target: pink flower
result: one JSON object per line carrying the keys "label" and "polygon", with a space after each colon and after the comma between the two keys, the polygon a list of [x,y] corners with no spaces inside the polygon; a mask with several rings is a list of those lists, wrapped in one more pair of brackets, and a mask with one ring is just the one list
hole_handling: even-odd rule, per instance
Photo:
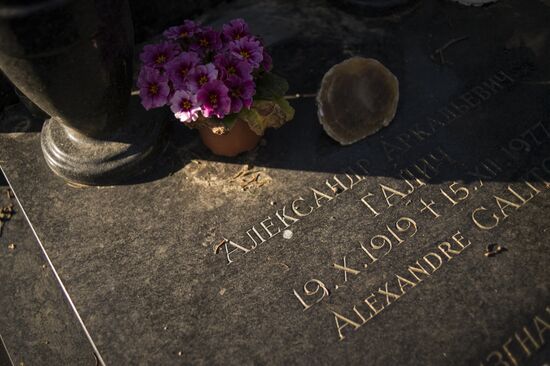
{"label": "pink flower", "polygon": [[158,44],[146,45],[140,55],[140,58],[144,65],[152,67],[160,68],[170,61],[178,54],[181,52],[179,45],[169,42],[165,42]]}
{"label": "pink flower", "polygon": [[197,104],[195,95],[183,90],[179,90],[174,93],[174,95],[170,101],[171,105],[171,109],[175,116],[177,118],[182,122],[187,122],[194,121],[198,119],[198,113],[200,109]]}
{"label": "pink flower", "polygon": [[166,70],[171,81],[176,89],[182,89],[187,87],[186,81],[189,74],[193,69],[200,61],[199,55],[193,52],[182,52],[166,65]]}
{"label": "pink flower", "polygon": [[190,20],[185,20],[183,25],[170,27],[163,33],[164,37],[171,40],[184,39],[188,39],[193,36],[199,27],[196,23]]}
{"label": "pink flower", "polygon": [[194,42],[190,46],[190,50],[196,52],[200,54],[204,54],[210,51],[216,51],[222,48],[221,36],[220,33],[214,30],[210,26],[205,28],[201,28],[196,32],[194,38]]}
{"label": "pink flower", "polygon": [[218,71],[215,66],[211,63],[208,64],[195,66],[188,76],[186,85],[188,90],[195,92],[209,82],[217,79],[218,75]]}
{"label": "pink flower", "polygon": [[258,40],[252,37],[245,37],[238,40],[230,42],[228,46],[232,54],[238,58],[249,63],[254,68],[258,68],[263,60],[263,48]]}
{"label": "pink flower", "polygon": [[252,66],[248,63],[239,59],[232,55],[227,53],[225,54],[220,54],[216,55],[214,59],[214,63],[220,72],[221,76],[221,79],[226,80],[227,78],[235,76],[241,79],[246,80],[252,80],[252,70],[253,72]]}
{"label": "pink flower", "polygon": [[269,54],[264,47],[263,54],[263,59],[261,63],[261,65],[264,69],[264,70],[268,72],[272,70],[273,64],[272,58]]}
{"label": "pink flower", "polygon": [[249,32],[248,26],[244,20],[239,18],[240,19],[235,19],[226,24],[223,25],[223,38],[228,41],[238,40],[242,38],[250,35]]}
{"label": "pink flower", "polygon": [[225,117],[230,112],[231,100],[228,94],[228,89],[222,81],[218,80],[213,80],[204,85],[197,93],[197,102],[201,107],[203,115],[208,118],[208,117],[215,116],[220,119]]}
{"label": "pink flower", "polygon": [[255,83],[251,80],[246,80],[240,79],[236,77],[232,77],[227,80],[226,84],[229,89],[229,94],[231,101],[231,113],[236,113],[240,112],[243,106],[248,109],[251,107],[253,100],[252,98],[255,93]]}
{"label": "pink flower", "polygon": [[166,75],[161,73],[160,71],[149,67],[143,67],[139,75],[137,84],[140,90],[140,96],[142,104],[146,110],[164,106],[167,102],[170,91],[168,84],[168,79]]}

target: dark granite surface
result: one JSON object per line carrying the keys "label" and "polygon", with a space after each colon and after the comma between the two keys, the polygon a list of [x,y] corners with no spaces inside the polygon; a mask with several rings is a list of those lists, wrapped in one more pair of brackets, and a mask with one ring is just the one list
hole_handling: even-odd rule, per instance
{"label": "dark granite surface", "polygon": [[[0,237],[0,333],[10,358],[15,366],[28,365],[96,365],[96,359],[92,348],[73,311],[68,304],[56,279],[20,207],[0,171],[0,209],[10,206],[14,206],[14,214],[9,221],[5,221]],[[9,365],[7,353],[3,358],[0,349],[0,365]]]}
{"label": "dark granite surface", "polygon": [[[550,359],[550,332],[540,333],[550,321],[548,228],[550,219],[550,165],[550,124],[548,8],[543,2],[502,1],[476,10],[452,3],[425,1],[408,14],[384,20],[365,20],[316,2],[264,1],[222,9],[225,18],[241,16],[269,42],[277,69],[289,79],[293,93],[314,93],[323,74],[330,66],[354,54],[381,59],[400,80],[401,97],[396,118],[386,130],[344,149],[323,133],[312,98],[293,99],[297,118],[279,130],[270,131],[259,149],[238,159],[219,159],[208,154],[193,131],[174,125],[166,152],[151,175],[125,185],[97,188],[70,185],[52,175],[42,159],[37,132],[9,133],[14,125],[36,131],[40,127],[7,114],[0,123],[0,161],[106,365],[257,364],[496,365],[499,355],[512,365],[504,346],[518,364],[541,365]],[[349,189],[329,189],[325,182],[336,174],[349,188],[348,166],[366,178]],[[426,182],[405,197],[381,187],[392,187],[402,193],[410,188],[400,175],[407,168]],[[253,227],[268,237],[260,222],[278,234],[254,248],[246,233]],[[399,293],[396,274],[410,280],[397,301],[380,293],[386,283],[390,292]],[[476,226],[471,217],[476,208],[483,225],[490,226],[492,214],[498,215],[499,225],[489,230]],[[340,342],[334,312],[351,319]],[[432,272],[424,257],[434,251],[443,260],[440,268]],[[428,271],[417,282],[407,269],[418,261]],[[285,208],[288,215],[299,220],[287,228],[274,216]],[[224,237],[248,249],[248,254],[230,246],[213,249]],[[368,319],[369,307],[365,300],[381,311],[359,328],[360,315]],[[302,288],[311,279],[324,282],[329,294],[323,298],[313,282]],[[526,328],[535,341],[522,348],[516,337],[524,340]],[[437,246],[449,241],[450,261]],[[438,218],[422,207],[422,200],[431,205]],[[320,196],[318,208],[312,187],[330,198]],[[430,178],[420,176],[426,159]],[[312,213],[301,218],[291,209],[293,201],[298,212]],[[311,307],[305,311],[294,291]],[[368,175],[356,163],[364,158]],[[416,222],[416,230],[407,225],[406,216]],[[382,238],[384,234],[393,244],[383,246]],[[364,197],[378,215],[360,201]],[[378,260],[369,259],[361,244]],[[226,248],[233,251],[228,265]],[[213,12],[208,18],[220,24]]]}

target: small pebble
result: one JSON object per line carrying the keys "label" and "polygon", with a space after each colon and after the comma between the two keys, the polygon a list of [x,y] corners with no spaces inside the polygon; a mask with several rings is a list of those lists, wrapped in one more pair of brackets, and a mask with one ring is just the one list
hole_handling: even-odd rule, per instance
{"label": "small pebble", "polygon": [[286,239],[291,239],[293,235],[293,232],[292,231],[287,229],[283,231],[283,238]]}
{"label": "small pebble", "polygon": [[8,246],[9,251],[10,250],[14,250],[16,247],[16,245],[12,243],[11,242]]}
{"label": "small pebble", "polygon": [[276,202],[274,201],[270,201],[270,205],[272,205],[272,206],[276,205]]}

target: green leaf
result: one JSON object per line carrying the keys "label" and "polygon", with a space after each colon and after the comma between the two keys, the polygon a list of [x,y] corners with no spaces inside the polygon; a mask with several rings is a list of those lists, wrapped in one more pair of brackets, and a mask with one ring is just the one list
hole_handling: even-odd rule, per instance
{"label": "green leaf", "polygon": [[273,73],[265,73],[262,77],[257,80],[256,85],[256,93],[254,97],[256,99],[262,99],[271,100],[279,98],[285,95],[288,90],[289,86],[287,81],[283,78]]}
{"label": "green leaf", "polygon": [[226,127],[230,130],[234,125],[236,123],[238,114],[237,113],[233,113],[224,117],[222,121]]}
{"label": "green leaf", "polygon": [[264,131],[267,126],[266,121],[255,108],[247,109],[243,108],[238,114],[239,118],[246,122],[249,126],[255,133],[262,136]]}
{"label": "green leaf", "polygon": [[285,116],[285,121],[289,121],[293,119],[294,117],[295,112],[294,108],[290,105],[288,101],[282,97],[281,98],[277,98],[275,101],[279,106],[283,112]]}

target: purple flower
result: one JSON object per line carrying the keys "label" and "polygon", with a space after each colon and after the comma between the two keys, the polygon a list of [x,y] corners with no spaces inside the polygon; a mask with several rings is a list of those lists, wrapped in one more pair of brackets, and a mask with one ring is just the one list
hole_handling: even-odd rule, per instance
{"label": "purple flower", "polygon": [[261,63],[261,65],[264,69],[264,70],[268,72],[272,70],[273,64],[272,58],[269,54],[264,47],[263,54],[263,59]]}
{"label": "purple flower", "polygon": [[263,60],[263,48],[258,40],[252,37],[246,37],[235,41],[233,41],[229,44],[229,48],[232,54],[238,58],[249,63],[254,68],[258,68]]}
{"label": "purple flower", "polygon": [[190,20],[185,20],[183,25],[170,27],[163,33],[164,37],[171,40],[184,39],[188,39],[193,36],[199,27],[196,23]]}
{"label": "purple flower", "polygon": [[140,90],[140,96],[142,104],[146,110],[164,106],[167,102],[170,91],[168,84],[168,79],[166,75],[159,72],[161,71],[148,67],[143,67],[139,75],[137,84]]}
{"label": "purple flower", "polygon": [[226,24],[223,25],[223,36],[225,40],[230,41],[238,40],[242,38],[250,35],[249,32],[248,26],[244,20],[239,18],[240,19],[235,19]]}
{"label": "purple flower", "polygon": [[244,107],[248,109],[251,107],[253,100],[252,98],[255,93],[255,83],[251,80],[246,80],[240,79],[236,77],[230,77],[226,83],[229,89],[229,95],[231,99],[231,113],[238,113]]}
{"label": "purple flower", "polygon": [[235,76],[241,79],[246,80],[250,80],[253,78],[252,73],[253,70],[251,65],[248,63],[239,59],[232,55],[227,53],[225,54],[218,54],[214,59],[214,63],[220,71],[221,75],[221,79],[225,80],[231,77]]}
{"label": "purple flower", "polygon": [[181,52],[179,45],[172,43],[168,42],[164,42],[159,44],[146,45],[140,55],[140,58],[144,65],[152,67],[162,67],[168,62],[172,60],[175,56]]}
{"label": "purple flower", "polygon": [[205,28],[200,28],[195,34],[195,38],[194,42],[190,46],[190,50],[196,52],[203,54],[209,51],[216,51],[222,48],[222,45],[220,33],[214,30],[210,26]]}
{"label": "purple flower", "polygon": [[231,100],[228,94],[228,89],[222,81],[218,80],[214,80],[209,82],[200,89],[197,94],[197,101],[201,106],[203,115],[206,117],[216,116],[218,118],[223,118],[230,112]]}
{"label": "purple flower", "polygon": [[208,64],[195,66],[193,70],[189,74],[187,80],[187,88],[191,91],[195,92],[209,82],[217,79],[218,71],[212,62]]}
{"label": "purple flower", "polygon": [[171,109],[175,116],[177,118],[182,122],[188,122],[197,120],[200,109],[197,104],[196,100],[196,96],[186,91],[182,90],[177,90],[174,94],[170,102],[171,104]]}
{"label": "purple flower", "polygon": [[175,88],[179,89],[183,89],[187,87],[186,82],[188,76],[191,71],[200,61],[199,55],[193,52],[182,52],[166,65],[166,70],[170,79],[174,85]]}

